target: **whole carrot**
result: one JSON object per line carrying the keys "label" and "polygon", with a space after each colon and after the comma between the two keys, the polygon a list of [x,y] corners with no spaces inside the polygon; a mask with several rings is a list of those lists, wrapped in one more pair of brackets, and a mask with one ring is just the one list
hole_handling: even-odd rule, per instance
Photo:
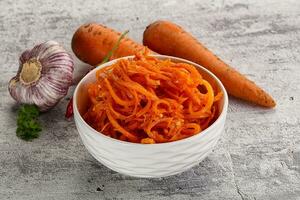
{"label": "whole carrot", "polygon": [[223,83],[229,94],[238,98],[266,107],[275,107],[276,104],[272,97],[251,81],[221,60],[203,45],[195,38],[178,25],[168,21],[156,21],[148,26],[144,32],[143,39],[143,44],[158,53],[168,55],[180,57],[192,61],[201,65],[215,74],[221,81]]}
{"label": "whole carrot", "polygon": [[[90,23],[80,26],[74,34],[72,40],[72,49],[75,54],[78,58],[84,62],[94,66],[100,64],[108,53],[108,52],[112,50],[114,46],[118,41],[122,33],[117,32],[114,30],[102,25],[94,23]],[[117,58],[125,56],[133,55],[137,52],[143,50],[144,46],[139,44],[128,38],[123,38],[120,42],[119,47],[116,49],[111,57],[111,59]]]}

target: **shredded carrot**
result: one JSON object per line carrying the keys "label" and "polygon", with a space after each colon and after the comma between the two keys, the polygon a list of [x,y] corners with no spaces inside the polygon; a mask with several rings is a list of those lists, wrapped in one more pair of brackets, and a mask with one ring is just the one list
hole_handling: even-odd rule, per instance
{"label": "shredded carrot", "polygon": [[[90,101],[88,109],[83,118],[96,130],[108,136],[124,141],[146,144],[162,143],[174,141],[186,138],[199,133],[210,125],[217,118],[218,112],[217,102],[222,99],[223,93],[215,91],[208,81],[203,79],[201,75],[195,67],[189,64],[181,63],[175,63],[169,60],[160,60],[154,57],[149,56],[147,52],[139,53],[132,60],[121,60],[110,66],[98,70],[96,74],[97,81],[88,85],[88,93]],[[200,87],[205,88],[205,92],[199,89]]]}

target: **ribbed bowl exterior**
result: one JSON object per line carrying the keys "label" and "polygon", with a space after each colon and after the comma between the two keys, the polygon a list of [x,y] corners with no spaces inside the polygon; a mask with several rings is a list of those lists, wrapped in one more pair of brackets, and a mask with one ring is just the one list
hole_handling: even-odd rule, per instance
{"label": "ribbed bowl exterior", "polygon": [[[79,83],[74,94],[74,117],[77,129],[84,145],[86,148],[94,158],[107,167],[117,172],[127,175],[138,177],[146,177],[151,178],[168,176],[180,173],[196,165],[210,153],[216,144],[223,131],[226,118],[228,99],[226,92],[223,86],[217,78],[209,72],[218,82],[224,95],[224,102],[222,111],[218,119],[208,128],[199,134],[182,140],[168,143],[156,144],[138,144],[120,141],[106,136],[98,132],[85,123],[76,107],[77,103],[76,99],[79,85],[87,81],[89,77],[85,77],[86,80]],[[194,65],[200,67],[199,65],[184,60],[166,56],[157,56],[163,59],[169,58],[178,60],[182,62],[186,62]],[[86,76],[91,76],[91,72],[95,74],[96,70],[93,70]],[[105,66],[112,64],[113,61],[106,63]]]}

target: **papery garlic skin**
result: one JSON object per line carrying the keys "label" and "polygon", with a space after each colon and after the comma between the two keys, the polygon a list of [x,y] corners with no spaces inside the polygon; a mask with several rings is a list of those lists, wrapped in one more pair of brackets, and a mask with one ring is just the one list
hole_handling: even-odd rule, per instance
{"label": "papery garlic skin", "polygon": [[31,50],[27,50],[20,56],[19,63],[19,69],[16,76],[11,79],[9,83],[9,91],[11,95],[17,102],[27,104],[34,104],[38,106],[41,111],[47,111],[58,103],[60,99],[64,97],[67,94],[68,90],[72,83],[74,64],[73,60],[70,54],[66,52],[63,47],[54,41],[49,41],[36,46]]}

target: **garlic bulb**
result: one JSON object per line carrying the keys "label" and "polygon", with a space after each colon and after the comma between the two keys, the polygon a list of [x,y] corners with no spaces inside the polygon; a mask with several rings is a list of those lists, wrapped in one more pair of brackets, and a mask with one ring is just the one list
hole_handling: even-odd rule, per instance
{"label": "garlic bulb", "polygon": [[34,104],[38,107],[40,111],[47,111],[58,103],[58,101],[66,95],[71,84],[72,84],[72,80],[74,65],[72,58],[64,49],[64,48],[54,41],[49,41],[36,46],[31,50],[27,50],[20,56],[19,63],[19,68],[16,76],[11,79],[9,83],[9,91],[11,95],[17,102],[27,104]]}

